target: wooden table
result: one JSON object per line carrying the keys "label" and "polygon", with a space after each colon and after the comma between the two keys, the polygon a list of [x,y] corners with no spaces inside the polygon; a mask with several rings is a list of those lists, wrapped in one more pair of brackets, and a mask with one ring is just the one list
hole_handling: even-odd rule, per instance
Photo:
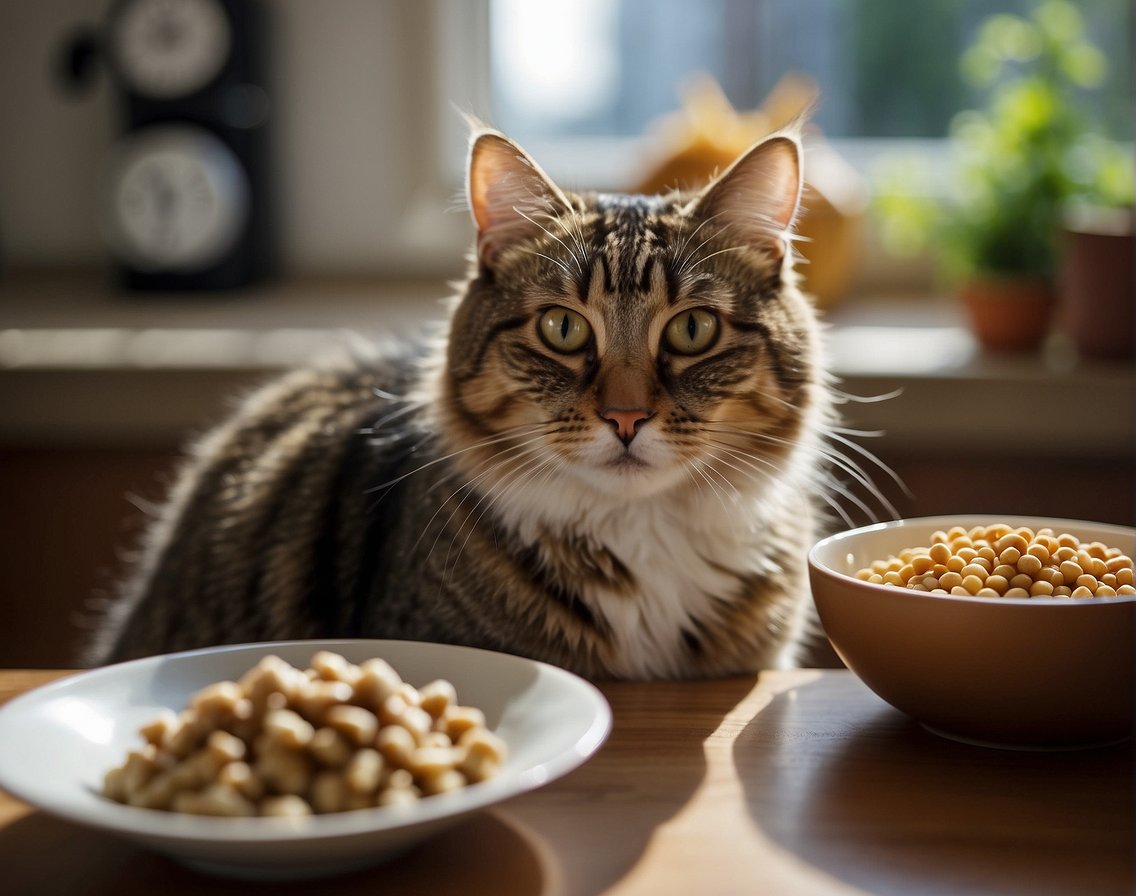
{"label": "wooden table", "polygon": [[[259,886],[208,879],[128,843],[54,819],[0,793],[0,892],[7,894],[292,894],[492,894],[502,896],[597,894],[777,894],[903,894],[954,894],[1129,896],[1136,891],[1133,856],[1133,746],[1078,752],[1010,752],[969,746],[935,737],[883,703],[848,672],[807,670],[697,683],[614,683],[601,686],[614,709],[614,732],[591,762],[555,783],[473,816],[385,866],[316,884]],[[0,701],[67,673],[54,671],[0,671]]]}

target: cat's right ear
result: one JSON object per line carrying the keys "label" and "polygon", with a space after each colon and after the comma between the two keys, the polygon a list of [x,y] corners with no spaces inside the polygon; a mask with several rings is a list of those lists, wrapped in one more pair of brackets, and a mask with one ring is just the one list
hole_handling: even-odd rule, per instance
{"label": "cat's right ear", "polygon": [[491,268],[504,250],[543,231],[540,218],[563,213],[571,208],[564,195],[521,148],[498,131],[482,130],[472,136],[469,158],[467,192],[471,211],[477,228],[477,249],[480,262]]}

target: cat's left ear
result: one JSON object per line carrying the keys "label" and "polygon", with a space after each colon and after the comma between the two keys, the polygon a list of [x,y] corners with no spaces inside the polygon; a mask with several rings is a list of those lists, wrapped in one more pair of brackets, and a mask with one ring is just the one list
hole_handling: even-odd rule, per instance
{"label": "cat's left ear", "polygon": [[768,138],[746,151],[724,172],[709,184],[686,208],[686,212],[729,229],[730,233],[779,258],[785,254],[793,224],[799,209],[802,189],[802,151],[799,139],[793,133],[782,133]]}
{"label": "cat's left ear", "polygon": [[491,268],[503,250],[541,232],[540,219],[550,214],[556,215],[572,209],[567,198],[520,147],[499,132],[485,129],[472,138],[469,160],[467,194],[478,232],[477,247],[480,260]]}

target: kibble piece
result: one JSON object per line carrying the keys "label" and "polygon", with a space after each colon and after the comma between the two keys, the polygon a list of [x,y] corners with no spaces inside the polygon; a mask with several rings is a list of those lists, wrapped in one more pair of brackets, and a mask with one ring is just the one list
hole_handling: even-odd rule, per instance
{"label": "kibble piece", "polygon": [[312,768],[305,754],[282,749],[263,753],[256,759],[253,765],[254,770],[269,788],[280,794],[303,794],[310,784]]}
{"label": "kibble piece", "polygon": [[250,817],[257,814],[255,805],[234,789],[216,782],[201,791],[184,791],[174,796],[172,806],[174,811],[191,814],[236,817]]}
{"label": "kibble piece", "polygon": [[324,716],[324,725],[340,732],[345,738],[356,746],[364,746],[373,743],[379,728],[379,721],[373,712],[361,707],[350,705],[339,705],[328,708]]}
{"label": "kibble piece", "polygon": [[461,772],[454,768],[450,768],[445,770],[424,774],[419,780],[422,792],[427,795],[435,795],[459,790],[466,785],[466,778]]}
{"label": "kibble piece", "polygon": [[264,784],[253,772],[252,768],[245,761],[234,761],[223,766],[218,773],[218,782],[230,787],[254,802],[262,798],[264,794]]}
{"label": "kibble piece", "polygon": [[362,794],[375,794],[381,782],[384,763],[382,755],[376,750],[372,748],[365,748],[357,751],[345,768],[343,777],[349,789]]}
{"label": "kibble piece", "polygon": [[309,752],[323,765],[331,767],[340,767],[348,762],[352,754],[352,748],[345,736],[335,729],[328,727],[322,727],[316,731],[308,745]]}
{"label": "kibble piece", "polygon": [[376,800],[376,805],[386,807],[404,806],[416,803],[420,797],[417,790],[411,787],[389,787],[380,792]]}
{"label": "kibble piece", "polygon": [[348,662],[343,656],[330,651],[319,651],[311,658],[311,667],[321,679],[332,681],[340,681],[353,686],[357,683],[362,674],[358,666]]}
{"label": "kibble piece", "polygon": [[311,681],[295,697],[296,707],[300,714],[314,725],[323,725],[325,714],[331,707],[350,702],[355,692],[351,685],[341,681],[330,681],[319,679]]}
{"label": "kibble piece", "polygon": [[476,707],[462,706],[453,706],[448,708],[438,720],[439,729],[448,735],[453,742],[457,743],[465,733],[471,730],[486,728],[486,722],[484,713]]}
{"label": "kibble piece", "polygon": [[301,797],[294,795],[286,795],[266,798],[261,804],[260,811],[261,816],[282,817],[304,817],[312,814],[311,806]]}
{"label": "kibble piece", "polygon": [[[181,714],[164,711],[139,731],[144,743],[104,775],[103,795],[120,802],[152,809],[225,816],[276,815],[295,816],[414,802],[423,796],[448,792],[498,770],[501,764],[491,756],[454,745],[455,737],[497,737],[483,728],[485,717],[478,709],[459,705],[453,685],[441,679],[418,689],[400,679],[389,665],[379,659],[357,666],[331,651],[320,651],[306,670],[295,669],[276,657],[266,657],[236,682],[220,682],[197,691]],[[461,760],[475,771],[468,775],[457,767]]]}
{"label": "kibble piece", "polygon": [[342,774],[336,771],[327,770],[319,772],[313,779],[310,789],[310,799],[312,808],[318,813],[329,813],[343,811],[346,800],[347,784]]}
{"label": "kibble piece", "polygon": [[407,768],[413,760],[413,756],[418,746],[413,735],[406,729],[398,725],[392,724],[383,727],[379,732],[376,738],[376,749],[391,763],[402,768]]}
{"label": "kibble piece", "polygon": [[311,723],[292,710],[286,709],[277,709],[268,712],[264,720],[263,731],[267,737],[284,748],[290,750],[298,750],[306,746],[310,742],[315,730]]}

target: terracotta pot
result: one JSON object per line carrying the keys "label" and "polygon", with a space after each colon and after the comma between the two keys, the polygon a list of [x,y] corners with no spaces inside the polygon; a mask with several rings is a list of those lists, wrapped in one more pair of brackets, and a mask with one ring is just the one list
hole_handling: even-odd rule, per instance
{"label": "terracotta pot", "polygon": [[1055,303],[1052,283],[1046,278],[983,277],[978,275],[964,283],[960,292],[972,333],[983,347],[995,351],[1029,351],[1038,348],[1048,333]]}
{"label": "terracotta pot", "polygon": [[1109,215],[1080,216],[1077,220],[1069,220],[1063,235],[1063,259],[1059,287],[1059,298],[1062,326],[1083,356],[1091,358],[1129,358],[1133,356],[1136,333],[1134,310],[1136,303],[1136,239],[1132,212],[1121,212]]}

